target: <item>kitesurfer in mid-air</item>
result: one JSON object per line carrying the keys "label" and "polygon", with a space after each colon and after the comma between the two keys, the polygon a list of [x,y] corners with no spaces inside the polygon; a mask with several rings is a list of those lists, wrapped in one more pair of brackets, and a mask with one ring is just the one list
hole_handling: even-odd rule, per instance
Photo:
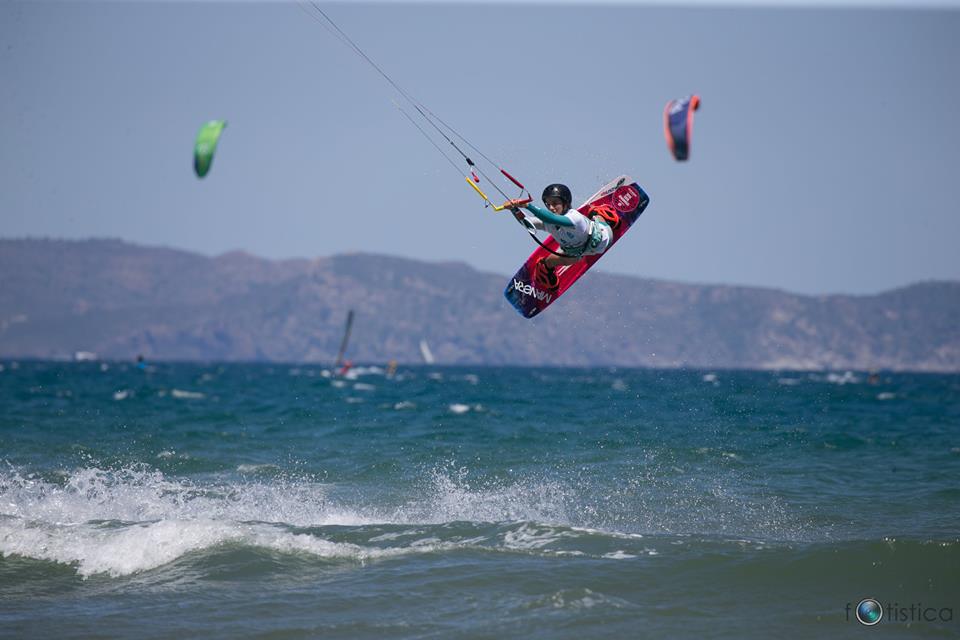
{"label": "kitesurfer in mid-air", "polygon": [[[600,216],[589,217],[572,208],[572,195],[569,188],[562,184],[551,184],[544,189],[542,199],[548,210],[543,209],[531,203],[513,199],[506,204],[513,212],[518,221],[525,222],[537,229],[549,232],[560,245],[561,255],[550,255],[543,258],[537,263],[534,273],[534,281],[540,287],[547,290],[556,290],[560,284],[555,270],[558,266],[574,264],[585,256],[602,254],[611,244],[613,233],[607,221]],[[528,218],[520,211],[520,207],[527,208],[536,218]]]}

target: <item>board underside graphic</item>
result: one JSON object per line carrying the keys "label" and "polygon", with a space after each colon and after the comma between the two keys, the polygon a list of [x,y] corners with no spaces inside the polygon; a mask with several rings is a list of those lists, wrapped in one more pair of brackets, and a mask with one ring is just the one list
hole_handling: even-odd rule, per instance
{"label": "board underside graphic", "polygon": [[[586,256],[574,264],[557,267],[558,287],[549,291],[537,286],[533,276],[537,263],[551,253],[539,246],[529,257],[509,282],[504,294],[508,301],[526,318],[532,318],[548,307],[578,280],[603,254]],[[605,253],[627,232],[649,203],[649,198],[640,186],[627,176],[621,176],[606,185],[577,209],[586,216],[598,211],[612,212],[620,222],[612,225],[613,234],[610,245]],[[559,252],[559,244],[552,236],[543,243],[551,251]]]}

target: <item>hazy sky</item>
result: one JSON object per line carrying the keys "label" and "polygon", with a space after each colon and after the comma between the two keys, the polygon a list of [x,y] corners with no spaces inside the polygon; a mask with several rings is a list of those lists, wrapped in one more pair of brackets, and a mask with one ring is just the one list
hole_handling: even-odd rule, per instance
{"label": "hazy sky", "polygon": [[[960,90],[960,2],[926,2],[924,9],[889,8],[897,2],[798,3],[695,2],[681,8],[663,0],[646,4],[447,3],[323,4],[324,10],[402,86],[538,194],[549,181],[567,182],[578,201],[621,172],[643,184],[653,200],[639,223],[596,267],[609,272],[682,281],[769,286],[804,293],[872,293],[925,279],[960,279],[960,208],[957,204]],[[239,249],[270,258],[322,256],[351,251],[393,254],[433,261],[457,260],[507,277],[536,246],[510,216],[491,212],[391,102],[394,90],[296,3],[3,2],[0,11],[0,237],[112,237],[210,254]],[[690,162],[674,162],[663,139],[662,112],[667,100],[692,93],[700,94]],[[202,182],[192,174],[192,142],[201,123],[214,117],[229,120],[211,171]]]}

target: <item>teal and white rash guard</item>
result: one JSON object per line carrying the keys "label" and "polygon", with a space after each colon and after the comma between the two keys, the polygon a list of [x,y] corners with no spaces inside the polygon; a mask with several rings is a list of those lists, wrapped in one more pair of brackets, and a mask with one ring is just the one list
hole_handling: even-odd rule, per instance
{"label": "teal and white rash guard", "polygon": [[526,218],[535,228],[547,231],[557,240],[565,254],[572,256],[602,254],[609,246],[612,236],[612,232],[608,224],[602,220],[589,218],[573,208],[569,209],[561,216],[530,203],[524,206],[537,218]]}

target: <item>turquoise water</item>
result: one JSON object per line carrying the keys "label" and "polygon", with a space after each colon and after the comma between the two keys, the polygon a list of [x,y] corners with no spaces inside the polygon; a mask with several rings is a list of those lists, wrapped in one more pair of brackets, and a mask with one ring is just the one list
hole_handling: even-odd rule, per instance
{"label": "turquoise water", "polygon": [[[125,363],[4,363],[0,376],[0,637],[422,638],[825,637],[958,637],[960,621],[960,376],[846,373],[403,367],[391,378],[377,367],[358,368],[343,380],[316,366],[160,364],[143,371]],[[885,617],[870,630],[856,622],[854,608],[866,596],[886,607]]]}

